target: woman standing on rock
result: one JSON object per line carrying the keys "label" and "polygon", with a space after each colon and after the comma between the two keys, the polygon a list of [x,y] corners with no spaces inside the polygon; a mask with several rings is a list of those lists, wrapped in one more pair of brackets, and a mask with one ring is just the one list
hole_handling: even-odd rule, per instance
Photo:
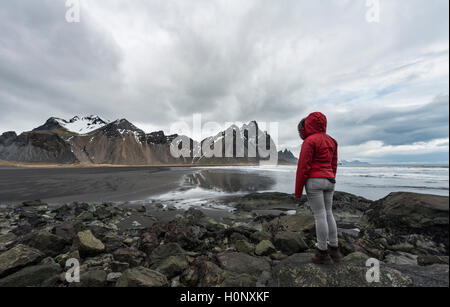
{"label": "woman standing on rock", "polygon": [[326,116],[318,112],[311,114],[300,122],[298,126],[300,137],[304,140],[299,160],[296,178],[295,197],[301,198],[304,186],[306,189],[308,204],[314,213],[316,226],[316,232],[318,244],[311,261],[317,264],[332,264],[335,262],[340,262],[342,258],[338,245],[337,225],[332,212],[332,206],[336,180],[338,154],[337,153],[338,144],[333,138],[326,134],[327,126],[327,120]]}

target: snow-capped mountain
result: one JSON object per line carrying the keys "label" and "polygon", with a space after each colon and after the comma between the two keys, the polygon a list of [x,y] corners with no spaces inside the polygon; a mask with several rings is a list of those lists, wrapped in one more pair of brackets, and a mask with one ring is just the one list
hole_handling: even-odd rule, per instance
{"label": "snow-capped mountain", "polygon": [[[215,164],[256,163],[266,160],[258,144],[266,143],[266,148],[276,152],[276,147],[270,135],[260,130],[256,121],[242,127],[232,126],[213,137],[197,142],[186,136],[171,135],[167,137],[162,130],[147,134],[124,118],[110,122],[98,116],[88,116],[82,117],[76,116],[69,120],[53,117],[47,120],[45,124],[29,132],[25,132],[18,136],[13,132],[4,133],[0,138],[0,160],[33,163],[64,163],[134,165],[185,164]],[[202,151],[202,144],[207,141],[214,148],[222,148],[222,155],[207,158]],[[175,146],[182,149],[187,143],[189,147],[188,156],[176,157],[171,154],[171,146],[173,141],[177,142]],[[230,140],[229,135],[234,146],[224,146],[226,141]]]}
{"label": "snow-capped mountain", "polygon": [[278,162],[281,164],[296,164],[298,163],[298,159],[294,156],[292,152],[287,149],[283,150],[285,151],[279,151],[278,154]]}
{"label": "snow-capped mountain", "polygon": [[107,125],[110,121],[94,115],[84,116],[85,117],[76,116],[68,120],[54,117],[50,118],[44,125],[34,129],[34,131],[47,130],[52,130],[56,129],[61,128],[73,133],[80,134],[88,134]]}
{"label": "snow-capped mountain", "polygon": [[[253,121],[248,124],[244,124],[240,129],[238,126],[234,125],[212,137],[207,138],[197,145],[193,150],[196,155],[193,163],[219,164],[248,163],[252,164],[257,163],[263,160],[268,160],[268,157],[265,156],[269,151],[276,154],[276,146],[269,134],[260,130],[256,121]],[[206,156],[202,149],[206,141],[210,145],[210,149],[214,152],[216,156],[211,158]],[[265,144],[266,149],[264,153],[265,158],[262,158],[259,145]],[[217,148],[222,150],[222,154],[215,152]],[[232,146],[225,146],[230,144],[225,144],[228,142],[232,142]],[[220,157],[216,157],[218,153]]]}

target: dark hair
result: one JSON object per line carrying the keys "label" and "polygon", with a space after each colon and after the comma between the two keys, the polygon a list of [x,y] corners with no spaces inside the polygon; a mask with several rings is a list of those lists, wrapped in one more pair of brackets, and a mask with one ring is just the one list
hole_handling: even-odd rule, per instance
{"label": "dark hair", "polygon": [[305,128],[305,124],[306,118],[305,118],[301,120],[298,125],[298,132],[300,132]]}

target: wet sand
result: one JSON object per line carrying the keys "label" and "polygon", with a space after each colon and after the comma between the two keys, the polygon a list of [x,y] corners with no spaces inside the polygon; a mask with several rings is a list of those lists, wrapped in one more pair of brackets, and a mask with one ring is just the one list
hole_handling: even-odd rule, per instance
{"label": "wet sand", "polygon": [[179,187],[183,180],[184,176],[192,171],[187,168],[155,167],[117,167],[113,168],[105,167],[75,168],[22,168],[0,167],[0,203],[15,203],[30,200],[40,199],[49,203],[79,201],[93,202],[112,201],[128,201],[141,199],[168,192]]}
{"label": "wet sand", "polygon": [[58,204],[76,201],[81,202],[132,202],[145,203],[145,201],[163,194],[175,191],[183,198],[185,191],[198,187],[206,190],[221,191],[228,193],[245,192],[243,193],[262,191],[269,189],[275,184],[274,179],[254,173],[248,173],[237,170],[191,168],[187,167],[113,167],[65,168],[36,168],[0,167],[0,204],[10,204],[39,199],[50,204]]}

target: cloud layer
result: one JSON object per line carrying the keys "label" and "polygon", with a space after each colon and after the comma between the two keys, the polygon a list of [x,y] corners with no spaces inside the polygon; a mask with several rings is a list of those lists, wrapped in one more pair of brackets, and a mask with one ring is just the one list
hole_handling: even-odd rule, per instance
{"label": "cloud layer", "polygon": [[323,1],[271,0],[191,0],[150,1],[138,0],[82,1],[81,22],[69,24],[65,19],[66,8],[63,1],[45,0],[3,0],[0,7],[0,131],[32,129],[51,116],[68,117],[93,113],[112,119],[125,117],[147,131],[163,129],[168,131],[171,123],[181,120],[191,122],[193,113],[201,113],[205,121],[227,122],[256,120],[279,123],[279,145],[298,153],[300,145],[296,130],[298,121],[312,111],[321,111],[329,117],[329,131],[340,143],[342,158],[375,161],[448,161],[449,52],[448,27],[448,0],[438,0],[428,3],[418,0],[381,0],[380,23],[367,23],[365,1],[333,0]]}

